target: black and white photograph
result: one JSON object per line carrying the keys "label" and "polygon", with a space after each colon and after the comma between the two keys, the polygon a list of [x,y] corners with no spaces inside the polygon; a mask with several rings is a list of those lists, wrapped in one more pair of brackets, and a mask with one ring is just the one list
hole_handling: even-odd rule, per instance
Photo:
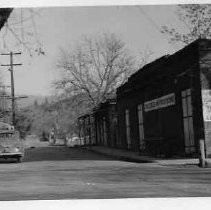
{"label": "black and white photograph", "polygon": [[0,6],[0,201],[24,201],[67,200],[86,201],[116,200],[160,198],[194,198],[209,198],[211,194],[211,4],[199,2],[164,4],[142,4],[142,0],[134,4],[123,4],[119,1],[115,4],[97,4],[53,5],[45,6],[33,4],[29,6],[6,5]]}

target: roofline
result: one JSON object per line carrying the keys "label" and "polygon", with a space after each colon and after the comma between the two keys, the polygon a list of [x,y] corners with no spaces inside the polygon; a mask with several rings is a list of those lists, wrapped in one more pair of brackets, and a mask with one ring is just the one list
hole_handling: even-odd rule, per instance
{"label": "roofline", "polygon": [[208,39],[200,38],[187,45],[186,46],[170,55],[166,55],[162,56],[157,59],[156,59],[150,63],[147,64],[138,70],[129,77],[126,83],[125,83],[121,86],[117,88],[117,98],[123,92],[121,91],[125,91],[129,88],[126,87],[132,82],[137,79],[137,76],[140,77],[144,78],[144,76],[149,75],[152,73],[156,73],[154,71],[162,66],[167,64],[167,62],[171,62],[172,59],[182,53],[191,48],[195,45],[199,45],[199,43],[204,41],[211,42],[211,39]]}

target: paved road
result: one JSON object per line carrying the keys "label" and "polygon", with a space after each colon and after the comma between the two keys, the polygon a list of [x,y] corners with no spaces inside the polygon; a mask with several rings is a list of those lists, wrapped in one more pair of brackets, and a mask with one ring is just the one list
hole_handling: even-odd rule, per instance
{"label": "paved road", "polygon": [[0,166],[0,200],[13,200],[56,199],[63,199],[116,198],[129,198],[152,197],[193,196],[211,196],[211,169],[201,169],[196,166],[182,167],[178,168],[172,167],[156,166],[155,164],[137,163],[126,162],[115,160],[109,158],[83,149],[62,147],[57,146],[53,147],[49,147],[45,145],[45,147],[27,148],[26,153],[25,162],[19,164],[12,162],[7,162],[1,161]]}

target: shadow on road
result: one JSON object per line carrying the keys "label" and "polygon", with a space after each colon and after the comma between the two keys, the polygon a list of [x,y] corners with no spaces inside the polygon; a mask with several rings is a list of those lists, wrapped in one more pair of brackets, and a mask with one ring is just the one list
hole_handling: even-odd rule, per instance
{"label": "shadow on road", "polygon": [[6,164],[4,163],[8,164],[12,164],[17,163],[18,165],[17,159],[13,158],[9,158],[7,159],[1,158],[0,160],[0,164]]}
{"label": "shadow on road", "polygon": [[57,161],[74,160],[72,161],[79,160],[97,160],[101,161],[106,160],[112,160],[115,158],[110,158],[110,157],[98,154],[97,154],[86,149],[80,148],[73,148],[62,146],[50,146],[48,147],[41,147],[35,148],[37,147],[25,149],[27,150],[25,152],[24,162],[44,161]]}

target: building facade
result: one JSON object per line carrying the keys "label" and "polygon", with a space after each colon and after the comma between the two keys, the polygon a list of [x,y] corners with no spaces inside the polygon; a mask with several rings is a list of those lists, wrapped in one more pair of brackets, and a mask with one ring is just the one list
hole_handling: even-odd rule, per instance
{"label": "building facade", "polygon": [[80,144],[83,145],[89,146],[90,145],[94,145],[95,143],[95,128],[93,119],[93,115],[91,114],[85,114],[87,115],[80,116],[78,119],[78,126],[79,132]]}
{"label": "building facade", "polygon": [[100,104],[98,107],[93,110],[93,114],[95,123],[95,129],[94,129],[96,132],[95,139],[96,137],[96,144],[98,145],[111,147],[115,147],[117,143],[117,124],[116,105],[116,99],[110,99],[105,102]]}
{"label": "building facade", "polygon": [[80,139],[83,139],[85,145],[97,145],[102,146],[115,147],[117,143],[117,126],[116,105],[116,100],[114,99],[110,99],[105,102],[98,105],[100,106],[94,108],[92,112],[88,114],[82,116],[78,118],[79,135]]}
{"label": "building facade", "polygon": [[183,157],[185,156],[194,157],[198,156],[199,146],[199,140],[203,140],[205,144],[205,152],[207,157],[211,157],[211,40],[199,39],[190,44],[172,55],[164,56],[148,64],[131,76],[126,83],[119,87],[116,92],[117,98],[101,104],[93,110],[92,114],[82,116],[79,120],[79,135],[85,139],[86,144],[113,147],[134,151],[144,155],[156,155],[168,157],[175,156]]}
{"label": "building facade", "polygon": [[197,156],[199,144],[199,139],[205,139],[206,156],[211,155],[211,62],[211,40],[199,39],[172,55],[168,56],[164,56],[145,66],[130,77],[126,83],[117,89],[117,105],[118,127],[118,147],[135,151],[140,151],[141,154],[146,154],[172,156]]}

